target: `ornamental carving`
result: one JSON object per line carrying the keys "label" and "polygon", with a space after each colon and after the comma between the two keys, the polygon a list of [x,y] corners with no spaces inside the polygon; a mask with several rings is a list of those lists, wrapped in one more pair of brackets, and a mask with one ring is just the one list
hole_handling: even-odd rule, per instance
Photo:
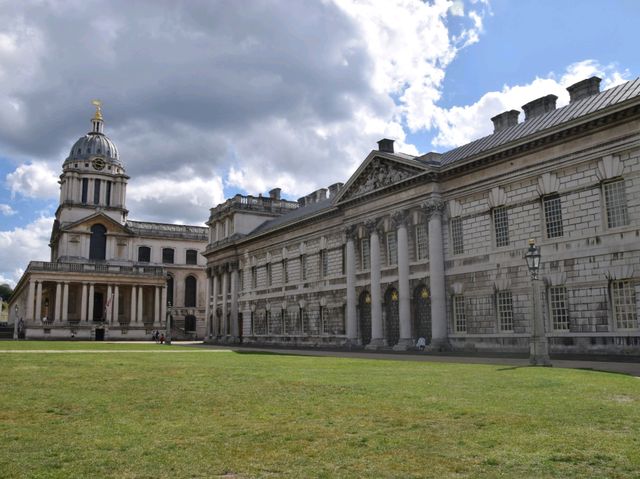
{"label": "ornamental carving", "polygon": [[402,226],[406,227],[409,219],[409,213],[405,210],[399,210],[392,213],[391,217],[392,223],[395,228]]}
{"label": "ornamental carving", "polygon": [[374,219],[369,219],[364,222],[364,226],[368,233],[371,234],[376,233],[379,235],[383,233],[382,229],[383,231],[382,225],[379,219],[377,218],[372,218]]}
{"label": "ornamental carving", "polygon": [[446,207],[446,203],[439,199],[431,198],[426,201],[421,205],[423,209],[428,221],[433,217],[431,216],[437,215],[442,216],[444,212]]}
{"label": "ornamental carving", "polygon": [[344,233],[348,241],[349,240],[356,240],[358,237],[359,229],[359,225],[350,225],[344,228]]}
{"label": "ornamental carving", "polygon": [[369,165],[358,180],[358,182],[351,187],[349,197],[357,197],[399,182],[416,175],[419,171],[396,164],[380,161],[378,161]]}

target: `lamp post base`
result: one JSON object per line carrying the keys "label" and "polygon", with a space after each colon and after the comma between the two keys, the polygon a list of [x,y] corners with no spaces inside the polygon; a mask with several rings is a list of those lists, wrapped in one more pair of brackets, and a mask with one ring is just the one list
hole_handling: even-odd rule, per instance
{"label": "lamp post base", "polygon": [[552,367],[548,351],[548,342],[545,337],[544,339],[532,339],[530,347],[530,356],[529,361],[531,366],[539,366]]}

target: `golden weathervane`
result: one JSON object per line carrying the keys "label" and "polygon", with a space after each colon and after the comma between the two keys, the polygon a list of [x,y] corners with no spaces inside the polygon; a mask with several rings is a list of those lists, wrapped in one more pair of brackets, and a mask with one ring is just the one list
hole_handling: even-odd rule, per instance
{"label": "golden weathervane", "polygon": [[96,108],[96,112],[94,118],[94,119],[98,120],[102,120],[103,119],[101,109],[102,103],[101,101],[96,99],[91,102]]}

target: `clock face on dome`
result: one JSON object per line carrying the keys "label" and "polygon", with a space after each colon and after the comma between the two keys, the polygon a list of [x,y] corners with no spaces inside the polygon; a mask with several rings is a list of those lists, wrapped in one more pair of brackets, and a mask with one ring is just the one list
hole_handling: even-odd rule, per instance
{"label": "clock face on dome", "polygon": [[105,163],[104,160],[97,158],[98,159],[94,159],[92,163],[93,168],[97,170],[101,170],[105,167]]}

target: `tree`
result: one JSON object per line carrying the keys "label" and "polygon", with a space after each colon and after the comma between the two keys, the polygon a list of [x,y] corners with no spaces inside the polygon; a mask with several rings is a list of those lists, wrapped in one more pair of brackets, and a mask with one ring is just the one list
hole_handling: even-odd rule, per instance
{"label": "tree", "polygon": [[1,284],[0,287],[0,297],[3,300],[8,302],[11,297],[13,293],[13,291],[11,287],[7,284]]}

